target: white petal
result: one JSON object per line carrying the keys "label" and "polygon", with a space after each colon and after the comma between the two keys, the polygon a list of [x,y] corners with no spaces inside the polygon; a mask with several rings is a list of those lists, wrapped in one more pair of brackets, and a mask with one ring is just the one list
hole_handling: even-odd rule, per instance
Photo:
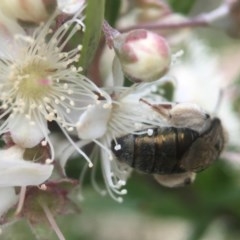
{"label": "white petal", "polygon": [[14,35],[17,34],[25,35],[25,33],[23,29],[18,25],[16,21],[13,20],[8,18],[3,14],[0,11],[0,43],[1,41],[0,48],[0,57],[7,58],[9,58],[9,54],[16,54],[18,51],[16,44],[14,42]]}
{"label": "white petal", "polygon": [[15,143],[23,148],[31,148],[35,146],[40,143],[43,138],[44,140],[44,138],[48,132],[47,124],[46,120],[41,126],[39,122],[35,122],[35,124],[31,124],[27,118],[23,115],[18,115],[14,120],[14,122],[9,124],[9,130],[11,134],[12,139]]}
{"label": "white petal", "polygon": [[85,1],[86,0],[58,0],[58,6],[60,10],[66,13],[70,14],[74,14],[76,12],[84,5]]}
{"label": "white petal", "polygon": [[111,113],[111,107],[105,107],[105,103],[101,103],[96,105],[91,106],[81,115],[77,124],[77,130],[79,138],[84,139],[94,139],[102,137],[105,133],[107,129],[108,120],[109,120]]}
{"label": "white petal", "polygon": [[24,149],[17,146],[12,146],[14,147],[11,147],[7,149],[0,150],[0,154],[1,158],[0,157],[0,162],[3,161],[9,161],[17,159],[22,159],[24,151]]}
{"label": "white petal", "polygon": [[40,0],[23,0],[25,1],[19,0],[10,0],[12,1],[6,0],[1,0],[0,3],[0,8],[4,13],[6,15],[10,18],[15,19],[19,19],[25,21],[35,22],[38,23],[42,22],[48,18],[49,14],[53,11],[56,6],[56,4],[55,0],[50,0],[46,1]]}
{"label": "white petal", "polygon": [[14,190],[15,189],[11,187],[8,187],[4,188],[0,188],[0,217],[6,212],[14,205],[16,204],[18,200],[18,196],[16,194]]}
{"label": "white petal", "polygon": [[37,185],[38,185],[47,180],[51,175],[53,169],[53,165],[45,165],[28,161],[27,161],[20,159],[0,159],[0,187],[20,186]]}

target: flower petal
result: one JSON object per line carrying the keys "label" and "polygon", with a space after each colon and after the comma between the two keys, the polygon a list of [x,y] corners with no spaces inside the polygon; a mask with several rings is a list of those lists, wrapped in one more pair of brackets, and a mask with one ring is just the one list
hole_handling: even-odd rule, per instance
{"label": "flower petal", "polygon": [[[21,186],[34,185],[38,185],[47,180],[51,175],[53,169],[53,165],[45,165],[28,161],[23,160],[19,153],[20,153],[19,148],[15,146],[9,149],[0,151],[2,152],[7,151],[4,153],[5,157],[0,159],[0,187]],[[11,153],[9,159],[7,158],[7,154],[5,154],[10,152]],[[14,158],[14,151],[16,151],[15,156],[19,158]]]}
{"label": "flower petal", "polygon": [[15,189],[11,187],[8,187],[4,188],[0,188],[0,217],[6,212],[14,205],[16,204],[18,200],[18,196],[16,194],[14,190]]}
{"label": "flower petal", "polygon": [[24,149],[17,146],[12,146],[14,147],[11,147],[7,149],[0,150],[0,154],[1,158],[0,162],[3,161],[9,161],[17,159],[22,159],[23,153],[24,153]]}
{"label": "flower petal", "polygon": [[0,7],[3,12],[10,18],[18,20],[23,20],[23,21],[39,23],[45,21],[54,10],[56,8],[57,4],[56,0],[49,0],[45,1],[41,0],[33,0],[35,1],[29,0],[10,0],[12,1],[6,0],[1,0],[0,3]]}
{"label": "flower petal", "polygon": [[9,49],[12,55],[18,52],[18,50],[16,45],[14,42],[14,35],[16,34],[25,35],[24,30],[18,25],[16,21],[13,20],[8,18],[3,14],[0,11],[0,43],[1,41],[0,48],[0,57],[7,58],[9,58]]}
{"label": "flower petal", "polygon": [[91,106],[81,115],[77,124],[77,131],[80,139],[94,139],[99,138],[103,136],[107,130],[107,126],[111,113],[111,107],[107,106],[105,102],[104,103],[100,103],[96,105]]}
{"label": "flower petal", "polygon": [[74,14],[76,12],[84,5],[85,1],[86,0],[58,0],[58,6],[60,10],[68,14]]}
{"label": "flower petal", "polygon": [[[14,122],[9,124],[9,128],[13,142],[24,148],[31,148],[35,146],[40,143],[41,140],[47,135],[49,131],[48,130],[46,121],[43,121],[43,124],[40,124],[40,121],[38,121],[33,124],[31,124],[27,118],[23,115],[19,115],[13,120]],[[39,124],[40,125],[42,126],[40,128]]]}

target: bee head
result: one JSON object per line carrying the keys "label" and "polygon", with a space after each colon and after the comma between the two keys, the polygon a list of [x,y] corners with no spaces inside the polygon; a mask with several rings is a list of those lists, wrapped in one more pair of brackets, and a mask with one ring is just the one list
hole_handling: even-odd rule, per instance
{"label": "bee head", "polygon": [[183,156],[181,160],[181,167],[186,170],[191,171],[198,172],[203,170],[210,166],[219,156],[223,149],[226,141],[226,135],[223,127],[219,118],[212,118],[209,127],[194,141],[187,152]]}

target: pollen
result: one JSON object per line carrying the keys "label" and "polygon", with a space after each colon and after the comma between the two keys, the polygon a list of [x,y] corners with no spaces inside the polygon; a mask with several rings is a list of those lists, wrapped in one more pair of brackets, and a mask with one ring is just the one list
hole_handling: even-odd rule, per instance
{"label": "pollen", "polygon": [[39,59],[37,62],[34,58],[31,62],[27,62],[24,66],[15,66],[9,77],[9,84],[11,84],[15,87],[17,94],[22,96],[26,99],[33,100],[31,101],[42,99],[46,96],[48,95],[51,90],[52,81],[50,79],[49,75],[49,71],[51,71],[48,66],[49,64],[43,60],[40,63]]}

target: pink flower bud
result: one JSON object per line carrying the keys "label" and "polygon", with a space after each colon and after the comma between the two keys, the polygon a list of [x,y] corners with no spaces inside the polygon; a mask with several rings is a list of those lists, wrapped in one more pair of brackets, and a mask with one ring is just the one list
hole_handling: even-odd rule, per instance
{"label": "pink flower bud", "polygon": [[29,0],[11,0],[13,1],[5,0],[1,0],[0,3],[0,7],[4,14],[9,17],[14,19],[28,22],[37,23],[47,20],[50,15],[57,6],[57,0],[33,0],[35,1]]}
{"label": "pink flower bud", "polygon": [[143,29],[135,30],[122,34],[118,34],[113,40],[113,46],[120,61],[124,74],[131,80],[135,82],[149,82],[157,80],[165,74],[168,70],[171,60],[171,56],[170,49],[167,42],[164,38],[157,34]]}

